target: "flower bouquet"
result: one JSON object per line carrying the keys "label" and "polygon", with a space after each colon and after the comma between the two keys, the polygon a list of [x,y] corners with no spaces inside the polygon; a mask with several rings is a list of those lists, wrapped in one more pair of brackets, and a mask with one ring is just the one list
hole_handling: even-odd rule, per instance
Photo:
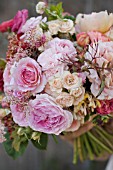
{"label": "flower bouquet", "polygon": [[0,114],[0,142],[3,143],[7,153],[14,158],[14,159],[23,154],[30,140],[37,149],[46,149],[48,140],[48,135],[52,135],[56,142],[56,136],[60,135],[60,137],[70,142],[74,145],[74,158],[73,162],[76,163],[78,158],[82,161],[86,159],[95,159],[106,154],[113,154],[113,131],[108,129],[112,123],[113,111],[113,26],[113,13],[109,14],[105,11],[89,14],[90,15],[79,14],[75,17],[68,13],[63,13],[62,3],[50,6],[43,2],[39,2],[36,6],[36,10],[39,16],[28,19],[28,12],[26,9],[17,12],[16,16],[10,20],[0,24],[0,32],[7,34],[9,43],[6,55],[6,61],[1,58],[0,61],[0,101],[1,105]]}

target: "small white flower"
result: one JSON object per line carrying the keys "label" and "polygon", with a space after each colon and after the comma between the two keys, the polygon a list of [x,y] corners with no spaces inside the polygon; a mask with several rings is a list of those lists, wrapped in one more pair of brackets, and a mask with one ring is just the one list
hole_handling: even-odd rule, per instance
{"label": "small white flower", "polygon": [[36,6],[36,12],[39,14],[43,14],[45,10],[46,6],[46,3],[44,2],[39,2]]}

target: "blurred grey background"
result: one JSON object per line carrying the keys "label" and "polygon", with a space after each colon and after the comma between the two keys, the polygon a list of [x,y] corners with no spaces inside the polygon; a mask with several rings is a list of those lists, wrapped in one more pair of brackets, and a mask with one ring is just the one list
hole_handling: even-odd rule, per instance
{"label": "blurred grey background", "polygon": [[[0,145],[0,170],[53,170],[96,170],[104,170],[107,163],[107,161],[86,161],[83,163],[78,162],[77,166],[72,164],[73,154],[73,148],[69,144],[65,142],[60,139],[58,139],[58,144],[57,144],[50,138],[48,147],[47,151],[40,151],[36,149],[30,143],[24,155],[20,158],[15,161],[6,154],[2,145]],[[113,12],[113,0],[62,0],[65,11],[67,11],[75,15],[78,13],[89,13],[93,11],[97,11],[96,12],[104,10],[108,10],[108,12]],[[38,0],[0,0],[0,23],[3,21],[10,19],[14,17],[17,11],[25,8],[29,10],[29,16],[36,16],[35,7],[36,3],[37,4]],[[5,59],[5,54],[7,46],[7,40],[5,35],[0,34],[0,57],[4,57]]]}

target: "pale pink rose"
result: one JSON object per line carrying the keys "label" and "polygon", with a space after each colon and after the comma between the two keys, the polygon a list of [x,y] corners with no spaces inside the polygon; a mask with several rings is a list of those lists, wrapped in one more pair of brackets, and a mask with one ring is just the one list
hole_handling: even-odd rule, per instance
{"label": "pale pink rose", "polygon": [[72,132],[77,131],[80,127],[81,124],[79,120],[76,120],[74,119],[71,126],[65,131],[68,132]]}
{"label": "pale pink rose", "polygon": [[27,110],[26,110],[25,106],[19,103],[15,104],[11,104],[10,107],[14,122],[18,124],[20,126],[27,127],[28,125],[28,124],[27,120],[26,115]]}
{"label": "pale pink rose", "polygon": [[92,43],[98,42],[99,41],[106,42],[110,41],[110,38],[109,38],[101,33],[99,32],[93,31],[88,32],[87,34],[89,37]]}
{"label": "pale pink rose", "polygon": [[94,12],[90,14],[78,14],[76,18],[76,23],[78,26],[81,32],[94,31],[98,31],[103,33],[108,31],[113,24],[113,15],[111,12],[109,15],[107,11],[102,11],[98,13]]}
{"label": "pale pink rose", "polygon": [[30,100],[28,106],[29,104],[29,111],[30,111],[28,115],[28,121],[29,125],[33,130],[43,132],[49,134],[54,134],[58,135],[62,132],[64,131],[71,126],[73,119],[73,117],[70,111],[64,110],[59,106],[55,103],[54,99],[46,94],[41,94],[43,95],[37,95],[35,100]]}
{"label": "pale pink rose", "polygon": [[82,32],[76,35],[77,43],[79,45],[83,47],[87,46],[90,42],[90,40],[89,36],[86,32]]}
{"label": "pale pink rose", "polygon": [[41,67],[39,65],[35,60],[28,57],[27,57],[25,58],[20,59],[18,63],[15,63],[12,67],[10,73],[11,71],[11,82],[9,82],[13,85],[18,87],[18,90],[23,92],[32,91],[33,93],[37,93],[41,92],[44,89],[46,82],[45,76],[42,73]]}
{"label": "pale pink rose", "polygon": [[[75,60],[75,56],[77,53],[73,43],[69,40],[63,39],[55,38],[49,42],[47,48],[51,48],[55,50],[56,52],[54,53],[59,54],[59,53],[63,55],[62,56],[63,58],[61,59],[68,59]],[[65,60],[64,61],[65,63]]]}
{"label": "pale pink rose", "polygon": [[13,32],[17,32],[18,34],[21,33],[21,29],[22,27],[25,23],[28,17],[28,10],[24,9],[22,10],[17,12],[17,13],[13,20],[13,25],[11,29]]}

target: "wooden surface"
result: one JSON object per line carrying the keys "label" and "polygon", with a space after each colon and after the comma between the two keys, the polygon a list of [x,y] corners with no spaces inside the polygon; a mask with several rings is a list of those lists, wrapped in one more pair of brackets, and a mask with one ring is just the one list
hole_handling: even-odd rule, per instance
{"label": "wooden surface", "polygon": [[[106,164],[106,162],[98,162],[100,163],[87,161],[83,163],[84,164],[78,163],[76,166],[72,164],[73,153],[72,148],[71,146],[63,141],[59,140],[58,144],[57,144],[51,139],[48,146],[48,150],[46,152],[44,151],[39,151],[36,149],[30,144],[25,153],[24,156],[15,161],[8,157],[3,148],[1,144],[0,147],[0,170],[85,170],[93,170],[97,169],[104,170],[104,168]],[[108,10],[109,12],[113,12],[113,0],[63,0],[63,5],[65,9],[65,11],[67,11],[75,15],[80,12],[83,13],[90,13],[91,11],[95,11]],[[37,2],[37,0],[1,0],[0,3],[0,22],[6,20],[10,19],[16,14],[17,10],[25,8],[29,9],[30,16],[36,15],[35,10],[35,5]],[[7,42],[5,38],[6,37],[1,34],[0,35],[0,57],[5,57],[5,52],[7,44]]]}

